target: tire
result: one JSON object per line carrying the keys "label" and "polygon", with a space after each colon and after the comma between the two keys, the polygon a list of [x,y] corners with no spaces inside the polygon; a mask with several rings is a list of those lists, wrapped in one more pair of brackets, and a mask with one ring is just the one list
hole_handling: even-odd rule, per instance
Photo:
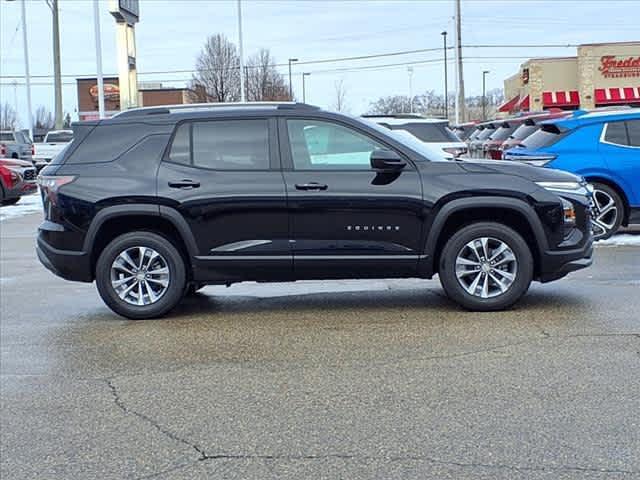
{"label": "tire", "polygon": [[[175,307],[181,300],[186,287],[186,269],[183,257],[174,245],[164,237],[151,232],[142,231],[128,233],[117,237],[107,245],[99,257],[96,266],[96,283],[99,293],[103,300],[115,313],[130,319],[145,319],[161,317]],[[141,256],[143,268],[139,269]],[[115,287],[112,282],[116,282],[119,286]],[[125,282],[128,277],[133,279]],[[120,255],[126,252],[126,256]],[[126,257],[129,261],[123,261]]]}
{"label": "tire", "polygon": [[[505,309],[513,305],[526,293],[533,278],[534,264],[532,254],[526,242],[517,232],[503,224],[490,222],[473,223],[457,231],[446,243],[440,255],[439,270],[439,277],[444,290],[451,299],[466,309],[474,311],[492,311]],[[469,244],[476,246],[480,241],[479,258],[484,260],[488,257],[482,252],[482,239],[487,239],[486,246],[489,258],[495,256],[495,266],[488,262],[476,261],[478,257]],[[500,254],[495,253],[503,245],[508,248]],[[500,285],[494,279],[500,279]],[[457,262],[459,269],[458,273],[456,269]]]}
{"label": "tire", "polygon": [[5,199],[7,200],[2,200],[2,204],[5,205],[14,205],[22,198],[20,197],[13,197],[15,198]]}
{"label": "tire", "polygon": [[597,183],[592,183],[594,190],[593,194],[594,206],[594,213],[592,221],[595,240],[603,240],[609,238],[618,231],[622,222],[624,213],[624,204],[619,194],[607,184]]}

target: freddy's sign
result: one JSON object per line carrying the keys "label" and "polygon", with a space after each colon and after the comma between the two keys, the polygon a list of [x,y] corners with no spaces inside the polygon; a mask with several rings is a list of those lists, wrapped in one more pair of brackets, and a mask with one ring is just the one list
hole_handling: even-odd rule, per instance
{"label": "freddy's sign", "polygon": [[640,56],[636,57],[629,57],[625,58],[614,56],[601,56],[601,63],[599,70],[605,78],[634,77],[640,77]]}

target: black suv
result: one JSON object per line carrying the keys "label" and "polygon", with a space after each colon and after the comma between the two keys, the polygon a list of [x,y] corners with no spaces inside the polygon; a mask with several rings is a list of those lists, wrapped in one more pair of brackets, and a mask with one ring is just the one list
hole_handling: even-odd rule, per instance
{"label": "black suv", "polygon": [[37,252],[42,264],[64,279],[96,283],[101,297],[117,314],[136,319],[161,316],[179,303],[183,296],[206,284],[228,284],[244,281],[287,281],[311,279],[415,277],[430,278],[437,272],[447,295],[466,308],[485,311],[508,308],[526,292],[532,279],[550,281],[591,264],[592,234],[590,230],[588,186],[577,177],[567,173],[506,162],[430,161],[422,143],[364,120],[322,110],[305,104],[282,103],[157,107],[129,110],[107,120],[75,123],[73,141],[44,171],[39,179],[46,217],[39,229]]}

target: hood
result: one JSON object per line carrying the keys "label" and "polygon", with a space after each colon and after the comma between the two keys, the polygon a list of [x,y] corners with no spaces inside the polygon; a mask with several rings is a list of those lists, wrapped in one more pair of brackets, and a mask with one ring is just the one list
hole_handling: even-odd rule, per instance
{"label": "hood", "polygon": [[534,182],[552,181],[563,182],[576,182],[581,180],[581,178],[573,174],[564,171],[530,165],[525,163],[502,160],[497,160],[471,159],[460,162],[461,167],[468,171],[475,173],[500,173],[518,176]]}
{"label": "hood", "polygon": [[15,159],[1,158],[0,159],[0,165],[7,167],[18,167],[23,168],[30,167],[34,166],[32,162]]}

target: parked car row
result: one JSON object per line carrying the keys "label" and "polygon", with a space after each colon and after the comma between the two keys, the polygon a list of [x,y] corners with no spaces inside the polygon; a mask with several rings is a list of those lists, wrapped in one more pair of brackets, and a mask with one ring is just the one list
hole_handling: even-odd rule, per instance
{"label": "parked car row", "polygon": [[502,159],[523,162],[536,166],[564,170],[581,176],[593,186],[593,227],[596,240],[608,238],[622,226],[640,222],[640,109],[631,109],[610,110],[551,112],[480,123],[467,140],[470,158]]}

